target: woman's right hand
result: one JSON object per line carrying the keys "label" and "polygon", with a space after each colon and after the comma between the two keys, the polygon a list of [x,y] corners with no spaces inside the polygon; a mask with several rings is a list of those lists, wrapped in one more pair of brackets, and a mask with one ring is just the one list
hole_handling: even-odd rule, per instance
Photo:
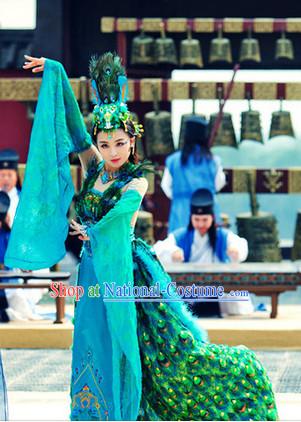
{"label": "woman's right hand", "polygon": [[44,70],[45,60],[47,60],[43,57],[39,58],[31,57],[33,56],[24,55],[24,56],[26,60],[23,66],[23,69],[27,70],[28,69],[32,69],[32,72],[35,73],[41,72]]}
{"label": "woman's right hand", "polygon": [[83,241],[90,240],[89,236],[87,236],[85,228],[85,226],[78,223],[74,220],[72,218],[70,225],[70,226],[73,230],[73,232],[70,231],[69,234],[73,236],[75,235],[79,235],[79,239]]}

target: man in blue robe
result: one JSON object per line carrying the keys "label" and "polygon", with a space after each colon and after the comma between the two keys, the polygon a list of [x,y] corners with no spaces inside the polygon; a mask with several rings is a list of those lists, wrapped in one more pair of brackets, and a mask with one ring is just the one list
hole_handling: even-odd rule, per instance
{"label": "man in blue robe", "polygon": [[[208,122],[200,116],[196,115],[186,120],[184,136],[184,143],[183,150],[179,150],[168,156],[161,183],[161,187],[165,194],[171,201],[171,205],[168,226],[168,232],[170,233],[179,228],[186,226],[189,221],[189,213],[191,197],[194,191],[201,188],[206,188],[214,195],[224,187],[226,181],[220,157],[212,154],[210,148],[209,141]],[[220,221],[218,205],[215,198],[214,210],[216,222]]]}
{"label": "man in blue robe", "polygon": [[[248,245],[246,240],[238,236],[231,231],[222,227],[216,227],[214,216],[214,197],[211,191],[207,189],[198,189],[193,193],[190,204],[190,217],[188,226],[175,230],[163,241],[157,242],[154,248],[162,263],[181,262],[201,263],[205,264],[216,263],[241,262],[247,258],[248,250]],[[195,302],[192,306],[193,312],[200,316],[225,316],[229,314],[244,314],[253,312],[253,306],[250,301],[247,302]]]}

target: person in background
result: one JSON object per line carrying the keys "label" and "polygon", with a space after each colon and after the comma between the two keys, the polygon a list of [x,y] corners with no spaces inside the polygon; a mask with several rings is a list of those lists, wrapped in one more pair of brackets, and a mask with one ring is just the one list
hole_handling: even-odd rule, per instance
{"label": "person in background", "polygon": [[[207,189],[198,189],[193,193],[190,204],[189,222],[187,226],[179,229],[171,233],[165,240],[157,242],[154,246],[155,251],[162,263],[181,262],[200,263],[207,264],[214,263],[241,262],[247,259],[248,251],[248,245],[246,239],[239,237],[230,230],[220,227],[216,227],[214,215],[214,195]],[[199,316],[220,316],[246,314],[253,312],[253,306],[250,300],[246,302],[196,302],[191,306],[193,313]]]}
{"label": "person in background", "polygon": [[[14,149],[4,149],[0,151],[0,203],[2,211],[3,221],[1,222],[0,235],[0,263],[2,269],[9,270],[10,268],[4,266],[4,256],[7,248],[11,230],[18,205],[21,192],[21,188],[19,180],[18,167],[19,155]],[[18,289],[0,289],[0,321],[4,322],[13,321],[38,320],[43,318],[35,312],[35,306],[42,297],[47,291],[47,289]],[[1,279],[0,282],[20,283],[21,279]],[[33,282],[37,283],[41,280],[28,280],[28,282]],[[39,270],[41,272],[49,271],[49,269]]]}
{"label": "person in background", "polygon": [[[179,228],[187,226],[189,219],[189,212],[191,196],[194,191],[200,188],[207,188],[213,195],[224,187],[226,180],[221,163],[220,157],[211,154],[209,143],[209,139],[208,122],[203,118],[197,115],[187,119],[185,129],[183,150],[175,152],[166,158],[166,164],[161,183],[161,187],[165,194],[171,201],[171,207],[169,217],[168,232],[170,233]],[[220,220],[216,202],[215,205],[215,212],[217,221]]]}
{"label": "person in background", "polygon": [[9,227],[11,228],[15,215],[19,200],[21,188],[19,180],[18,169],[18,165],[19,155],[15,150],[11,149],[4,149],[0,151],[0,191],[5,191],[8,195],[10,199],[10,206],[8,211],[7,222]]}
{"label": "person in background", "polygon": [[[3,191],[0,191],[0,270],[4,269],[4,255],[7,248],[10,234],[10,229],[7,223],[8,217],[8,210],[10,206],[10,199],[7,193]],[[0,289],[0,322],[8,322],[9,318],[7,313],[8,303],[6,294],[5,289]],[[3,279],[0,279],[0,283],[3,282]]]}

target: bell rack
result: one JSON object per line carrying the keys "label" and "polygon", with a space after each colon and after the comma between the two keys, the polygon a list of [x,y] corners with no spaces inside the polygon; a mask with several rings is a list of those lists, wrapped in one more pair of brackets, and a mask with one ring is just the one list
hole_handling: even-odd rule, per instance
{"label": "bell rack", "polygon": [[208,33],[217,31],[222,25],[223,32],[231,32],[235,33],[244,32],[251,28],[253,32],[263,33],[282,32],[282,31],[291,32],[301,32],[301,18],[283,18],[279,19],[273,18],[226,18],[222,19],[212,18],[195,18],[191,19],[187,18],[125,18],[102,17],[100,23],[101,32],[107,33],[120,32],[134,32],[139,31],[142,26],[146,32],[159,32],[163,22],[166,32],[186,32],[188,24],[194,32],[199,32]]}
{"label": "bell rack", "polygon": [[[219,98],[218,91],[220,87],[225,91],[229,82],[198,82],[176,81],[169,79],[157,79],[145,78],[143,79],[129,79],[129,101],[139,101],[143,102],[152,101],[151,88],[153,84],[157,84],[159,93],[159,101],[166,101],[191,99],[193,86],[196,86],[196,99],[209,100]],[[271,82],[235,82],[229,98],[231,100],[242,100],[250,96],[250,99],[257,100],[275,100],[279,99],[290,100],[301,100],[301,82],[289,82],[285,83]]]}
{"label": "bell rack", "polygon": [[[158,86],[159,101],[166,101],[191,99],[193,86],[195,84],[197,92],[196,98],[204,100],[218,99],[218,88],[222,87],[225,91],[228,82],[199,82],[175,81],[170,79],[150,78],[145,78],[141,79],[129,79],[129,102],[152,102],[152,85],[154,84]],[[235,82],[230,97],[231,100],[241,100],[246,99],[250,94],[250,98],[254,100],[275,100],[279,99],[290,100],[301,100],[301,82],[288,82],[284,83],[272,82]],[[41,78],[0,78],[0,101],[37,101]],[[81,89],[84,83],[88,87],[89,82],[86,77],[69,79],[77,100],[83,100],[83,95]]]}
{"label": "bell rack", "polygon": [[211,18],[204,18],[198,17],[190,19],[191,18],[130,18],[102,17],[100,20],[100,32],[105,33],[116,33],[117,37],[117,53],[122,57],[123,63],[126,67],[127,61],[127,40],[126,33],[137,32],[143,27],[144,31],[149,32],[159,32],[163,23],[166,32],[181,33],[186,32],[188,25],[194,33],[211,33],[215,32],[220,28],[226,33],[243,33],[250,29],[255,33],[273,33],[278,32],[297,33],[301,32],[301,18],[283,18],[279,19],[275,18],[225,18],[221,19]]}

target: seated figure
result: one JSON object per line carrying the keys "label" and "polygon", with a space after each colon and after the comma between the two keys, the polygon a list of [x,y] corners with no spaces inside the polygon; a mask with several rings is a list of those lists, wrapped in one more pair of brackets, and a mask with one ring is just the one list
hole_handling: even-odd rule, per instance
{"label": "seated figure", "polygon": [[[216,227],[214,216],[214,198],[211,192],[206,189],[197,189],[192,196],[190,208],[190,220],[188,226],[179,229],[169,234],[165,240],[157,242],[154,246],[156,252],[162,263],[181,262],[201,263],[206,264],[214,263],[240,262],[246,260],[248,253],[248,245],[247,240],[238,236],[231,231],[222,227]],[[251,299],[249,301],[239,302],[195,302],[191,307],[193,312],[199,316],[219,316],[248,314],[254,311]]]}

